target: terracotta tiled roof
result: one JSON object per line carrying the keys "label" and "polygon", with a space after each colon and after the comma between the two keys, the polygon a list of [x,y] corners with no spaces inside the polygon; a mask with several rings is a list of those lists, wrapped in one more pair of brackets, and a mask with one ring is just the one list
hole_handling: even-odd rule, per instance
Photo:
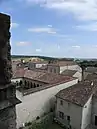
{"label": "terracotta tiled roof", "polygon": [[46,82],[50,84],[53,84],[64,81],[69,81],[74,79],[74,78],[66,76],[59,74],[49,73],[45,73],[45,74],[38,77],[37,76],[37,80],[42,80],[40,81]]}
{"label": "terracotta tiled roof", "polygon": [[13,72],[13,78],[18,78],[23,77],[31,79],[35,78],[41,75],[41,74],[45,74],[42,72],[34,71],[26,69],[21,68],[17,69],[17,70]]}
{"label": "terracotta tiled roof", "polygon": [[85,72],[93,73],[97,72],[97,67],[87,67],[85,70]]}
{"label": "terracotta tiled roof", "polygon": [[76,70],[71,70],[67,69],[69,70],[64,70],[61,74],[68,76],[72,76],[78,71]]}
{"label": "terracotta tiled roof", "polygon": [[76,79],[71,77],[70,77],[59,74],[57,74],[45,72],[40,71],[36,70],[21,69],[19,69],[15,71],[13,75],[13,79],[18,78],[22,78],[23,77],[31,79],[38,81],[41,81],[49,84],[53,84],[58,83],[65,82]]}
{"label": "terracotta tiled roof", "polygon": [[[85,78],[84,76],[85,80],[93,80],[97,79],[97,73],[90,73],[85,72],[84,74]],[[87,75],[85,74],[87,73]]]}
{"label": "terracotta tiled roof", "polygon": [[15,69],[17,70],[13,71],[13,77],[11,78],[15,78],[13,79],[18,78],[24,77],[24,75],[26,71],[24,68],[19,68],[21,69]]}
{"label": "terracotta tiled roof", "polygon": [[46,74],[43,72],[38,71],[26,70],[25,75],[24,73],[24,77],[31,79],[34,79],[40,77],[40,76]]}
{"label": "terracotta tiled roof", "polygon": [[59,61],[55,63],[51,63],[47,65],[51,65],[64,66],[68,66],[77,65],[76,62],[72,61]]}
{"label": "terracotta tiled roof", "polygon": [[84,105],[88,100],[90,96],[94,93],[95,89],[97,89],[97,79],[95,82],[94,80],[94,85],[91,85],[91,81],[82,82],[72,86],[63,90],[59,92],[56,96],[65,100],[69,102],[75,103],[76,104],[80,106],[84,106]]}

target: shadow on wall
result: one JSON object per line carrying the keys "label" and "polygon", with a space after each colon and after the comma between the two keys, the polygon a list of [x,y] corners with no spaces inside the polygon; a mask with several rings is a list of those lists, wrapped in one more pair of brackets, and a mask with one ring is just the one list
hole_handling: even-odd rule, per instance
{"label": "shadow on wall", "polygon": [[8,129],[7,125],[5,123],[1,122],[0,123],[0,129]]}

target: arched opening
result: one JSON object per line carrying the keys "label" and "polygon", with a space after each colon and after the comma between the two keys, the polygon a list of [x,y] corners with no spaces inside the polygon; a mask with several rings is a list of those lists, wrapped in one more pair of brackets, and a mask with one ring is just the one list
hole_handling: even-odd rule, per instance
{"label": "arched opening", "polygon": [[16,83],[17,87],[19,84],[17,80]]}
{"label": "arched opening", "polygon": [[33,85],[31,81],[31,88],[33,88]]}
{"label": "arched opening", "polygon": [[37,87],[39,87],[39,84],[37,84]]}
{"label": "arched opening", "polygon": [[20,83],[20,87],[23,83],[21,79],[19,85]]}
{"label": "arched opening", "polygon": [[36,85],[34,82],[34,87],[35,89]]}
{"label": "arched opening", "polygon": [[27,84],[26,79],[24,83],[26,87]]}
{"label": "arched opening", "polygon": [[27,85],[29,89],[29,87],[30,85],[28,80]]}

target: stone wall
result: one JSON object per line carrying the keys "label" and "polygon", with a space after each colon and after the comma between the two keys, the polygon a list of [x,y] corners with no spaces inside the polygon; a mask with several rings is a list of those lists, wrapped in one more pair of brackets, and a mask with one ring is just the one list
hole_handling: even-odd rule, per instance
{"label": "stone wall", "polygon": [[0,93],[2,92],[3,90],[3,94],[1,96],[1,93],[0,96],[1,98],[2,96],[3,95],[3,99],[1,100],[0,101],[0,105],[2,105],[2,108],[0,108],[0,129],[2,125],[2,129],[4,128],[5,129],[16,129],[16,120],[15,122],[16,117],[15,104],[11,103],[10,100],[11,99],[15,97],[16,91],[15,87],[12,83],[11,85],[12,70],[11,59],[10,48],[11,50],[10,41],[10,37],[11,35],[9,29],[10,31],[10,16],[3,14],[0,13]]}

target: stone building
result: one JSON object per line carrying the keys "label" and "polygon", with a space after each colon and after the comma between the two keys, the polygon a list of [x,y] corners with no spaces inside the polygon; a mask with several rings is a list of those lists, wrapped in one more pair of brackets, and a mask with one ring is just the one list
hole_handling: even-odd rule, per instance
{"label": "stone building", "polygon": [[11,84],[12,70],[11,60],[10,49],[11,49],[10,42],[10,36],[11,36],[9,31],[10,27],[10,16],[9,16],[5,14],[0,13],[0,128],[11,129],[16,129],[16,114],[15,105],[20,102],[16,97],[16,89],[14,84],[12,82]]}
{"label": "stone building", "polygon": [[79,81],[82,81],[82,73],[79,71],[75,70],[71,70],[67,69],[68,70],[64,70],[61,74],[66,75],[64,76],[69,76],[78,78]]}
{"label": "stone building", "polygon": [[56,103],[56,107],[55,111],[56,121],[57,121],[70,129],[96,129],[97,127],[97,80],[93,80],[89,81],[81,82],[75,85],[60,91],[56,96],[57,100]]}
{"label": "stone building", "polygon": [[63,89],[71,86],[77,83],[78,81],[78,79],[76,78],[69,77],[59,74],[50,73],[46,72],[42,72],[30,70],[25,69],[27,70],[19,69],[13,76],[13,77],[12,81],[16,82],[18,86],[17,87],[17,92],[16,94],[18,99],[20,99],[22,103],[16,106],[17,118],[17,127],[21,126],[23,123],[31,121],[36,119],[38,115],[40,117],[46,113],[47,113],[54,109],[55,99],[56,101],[55,96],[59,91]]}
{"label": "stone building", "polygon": [[60,62],[51,63],[47,65],[47,70],[48,72],[57,73],[57,74],[61,73],[66,70],[76,70],[80,72],[82,72],[80,66],[73,61],[58,61]]}

